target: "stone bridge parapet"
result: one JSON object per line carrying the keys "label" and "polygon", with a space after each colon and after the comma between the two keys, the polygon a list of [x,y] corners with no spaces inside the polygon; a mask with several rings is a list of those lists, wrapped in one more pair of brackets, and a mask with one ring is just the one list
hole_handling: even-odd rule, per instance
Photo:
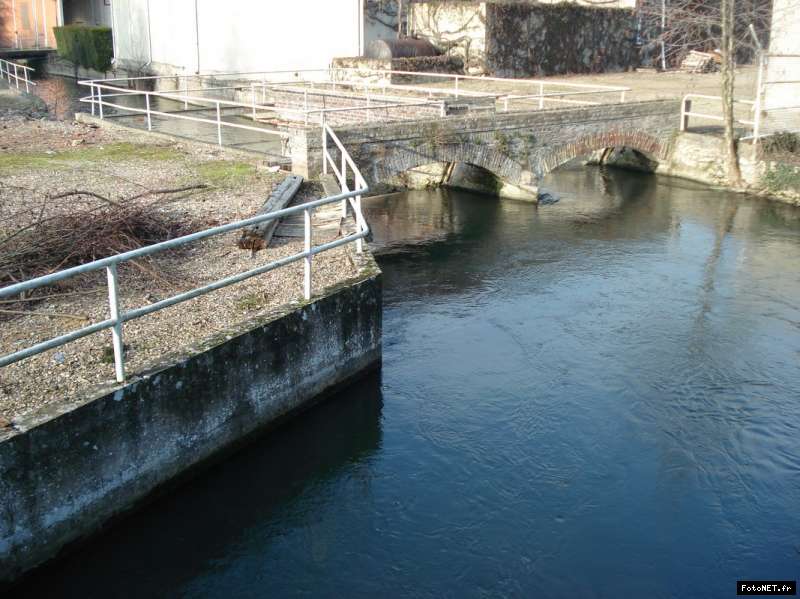
{"label": "stone bridge parapet", "polygon": [[[370,184],[388,182],[406,171],[432,163],[463,163],[479,167],[491,172],[505,185],[535,190],[540,180],[552,170],[570,160],[601,149],[622,146],[634,149],[654,161],[665,160],[678,131],[681,111],[679,99],[650,101],[532,111],[458,116],[413,121],[372,123],[337,127],[336,132]],[[319,129],[307,129],[292,139],[293,158],[297,150],[296,168],[308,175],[314,175],[321,170],[322,147]]]}

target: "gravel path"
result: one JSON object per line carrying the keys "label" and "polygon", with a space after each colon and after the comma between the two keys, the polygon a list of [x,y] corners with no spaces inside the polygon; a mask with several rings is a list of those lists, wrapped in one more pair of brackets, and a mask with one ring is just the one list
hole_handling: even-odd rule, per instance
{"label": "gravel path", "polygon": [[[26,207],[41,205],[43,197],[77,189],[88,190],[118,202],[143,191],[205,183],[209,189],[165,196],[154,209],[205,227],[253,216],[285,174],[260,171],[254,163],[226,160],[221,150],[180,143],[167,143],[142,135],[97,129],[85,124],[52,121],[14,112],[0,117],[0,239],[31,219]],[[302,263],[298,263],[126,324],[124,330],[127,372],[135,373],[169,353],[282,304],[302,296]],[[110,333],[104,331],[0,370],[0,426],[6,426],[19,416],[47,405],[65,401],[114,378]],[[286,242],[254,255],[236,248],[237,232],[190,245],[184,252],[161,256],[147,272],[131,267],[120,268],[121,302],[123,309],[135,308],[302,250],[302,240]],[[108,318],[104,273],[100,273],[38,302],[0,304],[0,354],[13,352],[31,344]],[[346,250],[341,248],[314,258],[314,289],[319,290],[356,274]],[[48,215],[63,212],[89,199],[72,197],[47,204]]]}

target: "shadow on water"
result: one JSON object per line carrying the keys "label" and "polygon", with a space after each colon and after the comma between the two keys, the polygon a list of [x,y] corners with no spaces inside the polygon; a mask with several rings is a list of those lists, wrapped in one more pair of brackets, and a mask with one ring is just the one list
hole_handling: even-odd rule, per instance
{"label": "shadow on water", "polygon": [[[300,551],[303,559],[326,560],[332,535],[343,533],[320,522],[319,514],[333,511],[351,493],[367,501],[371,492],[371,461],[380,449],[382,405],[380,371],[376,371],[307,412],[272,431],[225,462],[215,466],[118,525],[65,559],[35,574],[15,591],[19,597],[96,597],[123,596],[136,597],[175,596],[180,588],[191,594],[191,584],[198,584],[197,594],[201,594],[203,574],[214,571],[216,577],[231,566],[233,578],[225,584],[232,596],[242,596],[235,591],[239,577],[268,584],[269,570],[256,558],[248,565],[238,562],[239,556],[275,547],[282,554],[287,535],[295,538],[295,549],[285,547],[287,560],[293,551]],[[314,497],[307,510],[296,512],[290,506],[310,496]],[[160,540],[154,544],[151,532],[158,529]],[[120,576],[125,577],[124,592],[119,588]],[[61,577],[69,574],[70,583],[64,586]]]}

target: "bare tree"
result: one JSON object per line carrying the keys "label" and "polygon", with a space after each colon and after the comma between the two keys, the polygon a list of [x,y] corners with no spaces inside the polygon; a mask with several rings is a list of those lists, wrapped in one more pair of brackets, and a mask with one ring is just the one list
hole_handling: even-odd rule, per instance
{"label": "bare tree", "polygon": [[645,54],[649,53],[654,62],[660,62],[663,68],[677,66],[690,51],[718,52],[720,57],[721,91],[727,174],[732,185],[738,185],[741,179],[734,128],[734,94],[735,68],[738,63],[753,62],[759,50],[758,43],[766,44],[769,37],[772,13],[772,0],[643,0],[638,10],[643,37],[650,43],[644,47]]}
{"label": "bare tree", "polygon": [[734,31],[735,23],[734,8],[735,0],[721,0],[720,22],[721,36],[721,63],[722,85],[721,93],[723,109],[724,127],[724,144],[728,179],[731,184],[738,186],[741,181],[741,175],[736,144],[734,128],[734,91],[735,69],[735,35]]}

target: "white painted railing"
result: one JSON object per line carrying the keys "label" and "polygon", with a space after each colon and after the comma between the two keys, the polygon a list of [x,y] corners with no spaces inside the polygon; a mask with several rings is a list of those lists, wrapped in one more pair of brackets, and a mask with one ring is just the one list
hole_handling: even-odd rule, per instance
{"label": "white painted railing", "polygon": [[[145,116],[148,131],[153,130],[153,117],[159,117],[213,125],[216,129],[218,145],[223,146],[223,129],[227,128],[252,131],[288,140],[289,134],[285,132],[225,121],[222,114],[223,108],[248,109],[254,114],[256,110],[274,110],[269,107],[259,106],[254,102],[246,103],[201,97],[178,92],[163,92],[136,90],[129,90],[121,87],[104,84],[94,80],[78,82],[90,88],[90,95],[80,100],[91,105],[91,113],[98,116],[102,119],[106,117],[106,109],[111,108]],[[163,99],[183,103],[184,112],[167,112],[153,108],[153,99]],[[205,118],[184,113],[190,105],[214,110],[214,118]],[[139,107],[116,103],[108,100],[116,97],[144,98],[144,107]],[[284,112],[291,112],[290,108]]]}
{"label": "white painted railing", "polygon": [[[722,110],[722,97],[718,96],[699,94],[686,94],[682,99],[681,105],[680,126],[680,131],[686,131],[689,126],[689,118],[694,117],[717,122],[724,122],[724,118],[721,114]],[[757,134],[759,126],[760,112],[755,101],[745,100],[734,100],[734,104],[749,106],[749,111],[753,116],[752,120],[747,120],[738,118],[734,118],[734,123],[744,125],[751,128]],[[708,101],[719,102],[720,107],[719,112],[712,113],[696,111],[692,109],[692,100],[704,100]]]}
{"label": "white painted railing", "polygon": [[[357,193],[354,202],[356,222],[359,228],[366,227],[361,210],[362,193],[366,193],[368,187],[364,178],[350,155],[331,127],[325,123],[323,113],[321,122],[322,130],[323,162],[323,174],[327,175],[331,170],[336,177],[343,194],[349,194],[348,167],[352,173],[354,189]],[[339,165],[330,152],[331,144],[339,150],[340,156]],[[342,217],[347,215],[347,203],[342,201]],[[362,240],[360,239],[356,242],[358,252],[362,251]]]}
{"label": "white painted railing", "polygon": [[[52,284],[85,273],[105,270],[107,275],[109,318],[64,335],[52,338],[8,355],[0,356],[0,368],[101,331],[111,330],[114,354],[116,380],[122,383],[125,379],[125,367],[123,345],[123,325],[127,322],[243,281],[253,277],[302,260],[304,264],[304,280],[303,289],[305,300],[312,297],[312,261],[314,256],[337,247],[355,242],[359,253],[363,250],[362,241],[369,233],[369,228],[361,212],[361,195],[367,191],[367,187],[359,173],[355,190],[247,219],[215,227],[199,232],[102,259],[0,289],[0,298],[13,298],[24,292]],[[292,215],[303,212],[305,227],[303,251],[171,297],[152,304],[123,312],[120,310],[118,274],[117,269],[119,264],[168,250],[207,238]],[[357,227],[356,232],[314,247],[311,223],[315,208],[340,201],[344,203],[345,211],[348,201],[353,208]],[[352,161],[347,154],[346,163],[352,165]]]}
{"label": "white painted railing", "polygon": [[[224,128],[249,130],[284,138],[288,137],[287,133],[223,120],[222,109],[238,109],[242,115],[250,115],[254,123],[272,113],[278,118],[287,117],[308,124],[315,121],[317,114],[353,111],[361,111],[365,121],[378,120],[383,112],[386,121],[391,119],[391,109],[431,105],[439,107],[441,116],[446,116],[446,101],[464,99],[492,99],[499,110],[510,111],[514,102],[518,102],[524,110],[543,109],[550,104],[597,105],[610,96],[614,101],[623,102],[630,88],[577,83],[555,80],[532,80],[373,69],[369,70],[332,68],[325,70],[278,71],[262,73],[231,73],[183,76],[154,76],[80,81],[91,93],[81,101],[91,104],[93,114],[106,118],[106,108],[145,116],[148,129],[152,129],[153,116],[169,119],[176,119],[214,125],[217,131],[217,141],[221,146]],[[347,107],[323,108],[309,106],[308,95],[313,88],[315,93],[337,92],[345,88],[360,95],[352,99],[355,105]],[[305,97],[296,107],[278,107],[268,102],[270,91],[288,90],[286,86],[305,86],[298,91]],[[390,78],[395,75],[432,78],[435,83],[427,86],[391,83]],[[227,92],[250,92],[250,102],[236,101],[200,95]],[[183,104],[184,111],[158,111],[153,109],[153,100],[158,98]],[[141,85],[156,85],[162,81],[174,82],[175,91],[148,91],[133,89]],[[517,91],[466,89],[467,84],[512,85]],[[214,118],[187,115],[190,105],[214,111]],[[140,98],[144,106],[133,106],[111,101],[119,97]]]}
{"label": "white painted railing", "polygon": [[30,93],[30,86],[36,86],[36,83],[31,80],[29,73],[33,73],[36,69],[3,59],[0,59],[0,79],[5,79],[9,82],[9,86],[14,86],[18,89],[24,86],[26,93]]}

